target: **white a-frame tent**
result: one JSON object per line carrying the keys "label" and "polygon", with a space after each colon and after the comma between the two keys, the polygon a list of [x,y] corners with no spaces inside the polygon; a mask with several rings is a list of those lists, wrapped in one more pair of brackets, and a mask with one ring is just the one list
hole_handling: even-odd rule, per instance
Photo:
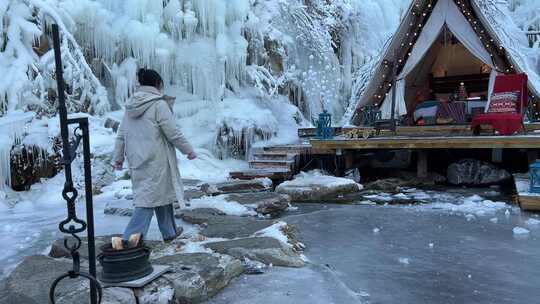
{"label": "white a-frame tent", "polygon": [[[406,114],[411,111],[407,102],[412,93],[407,91],[411,86],[410,79],[416,77],[428,60],[426,58],[433,55],[433,48],[443,33],[449,32],[453,38],[459,41],[460,47],[468,53],[468,60],[482,66],[484,74],[489,75],[486,98],[490,96],[497,73],[515,73],[522,72],[519,67],[505,51],[496,35],[481,14],[475,5],[474,0],[414,0],[410,8],[376,68],[372,77],[358,103],[358,108],[371,104],[379,105],[383,118],[390,118],[392,110],[392,99],[395,103],[394,109],[395,117]],[[531,97],[536,99],[539,91],[530,85]],[[461,65],[461,61],[449,64]]]}

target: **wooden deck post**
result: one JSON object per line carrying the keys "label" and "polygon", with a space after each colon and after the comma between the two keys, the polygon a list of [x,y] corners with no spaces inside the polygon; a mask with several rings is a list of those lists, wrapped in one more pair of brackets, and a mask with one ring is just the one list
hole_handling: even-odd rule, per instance
{"label": "wooden deck post", "polygon": [[534,149],[535,150],[527,150],[527,154],[528,164],[532,164],[533,163],[538,159],[538,150]]}
{"label": "wooden deck post", "polygon": [[428,163],[427,152],[423,150],[418,150],[417,153],[417,177],[420,178],[427,178],[428,176]]}
{"label": "wooden deck post", "polygon": [[502,157],[503,155],[503,149],[499,148],[496,148],[492,149],[492,162],[497,163],[501,163],[503,159]]}

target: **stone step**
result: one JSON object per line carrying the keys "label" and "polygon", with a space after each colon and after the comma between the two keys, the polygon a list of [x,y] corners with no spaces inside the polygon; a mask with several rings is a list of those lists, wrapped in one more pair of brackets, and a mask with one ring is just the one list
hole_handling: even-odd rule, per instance
{"label": "stone step", "polygon": [[286,153],[278,152],[280,153],[275,153],[271,152],[273,153],[256,153],[252,154],[250,161],[267,160],[287,161],[291,161],[295,160],[296,156],[298,156],[298,154],[292,153]]}
{"label": "stone step", "polygon": [[280,179],[285,179],[285,180],[289,179],[293,176],[293,172],[289,169],[285,168],[276,168],[258,169],[252,168],[246,170],[234,172],[230,172],[230,177],[233,178],[243,180],[249,180],[259,178],[263,178],[267,177],[273,180]]}
{"label": "stone step", "polygon": [[275,152],[284,153],[300,153],[298,154],[307,153],[311,150],[311,145],[307,144],[298,144],[296,145],[285,145],[275,146],[265,147],[264,150],[266,152],[272,152],[277,153]]}
{"label": "stone step", "polygon": [[257,160],[255,161],[250,161],[249,164],[250,168],[257,168],[261,169],[268,168],[286,168],[291,169],[295,166],[295,161],[291,161],[271,160]]}

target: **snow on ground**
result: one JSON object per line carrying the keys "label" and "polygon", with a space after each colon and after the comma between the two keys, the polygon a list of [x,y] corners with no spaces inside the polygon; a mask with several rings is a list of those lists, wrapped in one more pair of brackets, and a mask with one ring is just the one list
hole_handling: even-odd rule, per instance
{"label": "snow on ground", "polygon": [[228,215],[245,216],[252,216],[257,215],[256,211],[250,209],[243,205],[233,201],[226,201],[226,195],[220,195],[218,196],[209,196],[191,200],[186,208],[188,210],[200,208],[212,208],[217,209]]}
{"label": "snow on ground", "polygon": [[287,225],[288,224],[282,221],[279,221],[271,226],[264,229],[256,233],[255,232],[255,236],[265,237],[269,237],[274,238],[278,240],[284,245],[291,247],[291,245],[288,238],[283,231],[283,230]]}
{"label": "snow on ground", "polygon": [[319,185],[325,187],[332,188],[346,185],[357,184],[359,189],[359,190],[363,190],[363,186],[348,178],[337,177],[325,174],[319,170],[314,170],[307,172],[302,172],[295,176],[294,180],[286,181],[280,184],[280,187],[298,187],[314,185]]}
{"label": "snow on ground", "polygon": [[528,229],[521,227],[514,227],[513,230],[513,234],[516,236],[526,236],[530,234],[530,231]]}

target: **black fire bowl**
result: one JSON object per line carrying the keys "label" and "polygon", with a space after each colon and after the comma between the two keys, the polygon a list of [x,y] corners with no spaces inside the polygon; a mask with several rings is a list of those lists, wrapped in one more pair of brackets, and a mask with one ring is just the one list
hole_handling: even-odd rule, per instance
{"label": "black fire bowl", "polygon": [[98,256],[98,260],[103,269],[98,278],[103,282],[108,283],[118,283],[132,281],[145,277],[153,272],[153,268],[148,260],[152,249],[142,245],[137,247],[120,250],[113,250],[111,243],[101,246],[101,252]]}

